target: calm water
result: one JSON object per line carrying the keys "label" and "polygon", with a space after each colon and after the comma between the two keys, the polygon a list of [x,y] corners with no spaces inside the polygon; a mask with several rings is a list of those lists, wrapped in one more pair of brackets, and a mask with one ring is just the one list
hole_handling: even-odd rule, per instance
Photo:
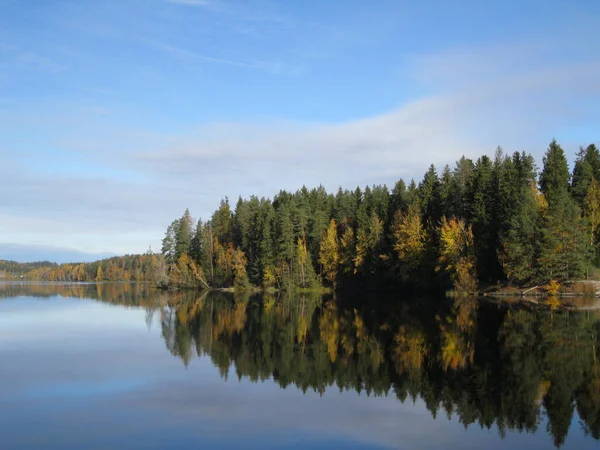
{"label": "calm water", "polygon": [[239,298],[223,294],[165,294],[137,285],[0,285],[0,448],[80,449],[85,448],[319,448],[484,449],[600,448],[600,317],[597,313],[535,312],[464,300],[457,303],[444,299],[373,298],[357,303],[352,299],[265,297]]}

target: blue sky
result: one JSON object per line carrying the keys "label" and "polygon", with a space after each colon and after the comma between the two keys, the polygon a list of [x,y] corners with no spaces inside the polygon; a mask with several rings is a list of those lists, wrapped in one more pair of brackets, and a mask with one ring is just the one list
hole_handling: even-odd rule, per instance
{"label": "blue sky", "polygon": [[38,248],[53,246],[66,259],[69,252],[108,253],[144,252],[150,244],[156,249],[167,225],[188,206],[195,216],[208,217],[223,196],[274,195],[278,190],[320,185],[333,189],[420,177],[429,164],[451,164],[462,155],[476,157],[501,145],[506,151],[527,150],[539,161],[551,138],[556,137],[572,160],[578,146],[600,141],[600,37],[596,31],[600,16],[600,2],[592,0],[422,1],[104,0],[0,0],[0,241],[27,250],[29,260]]}

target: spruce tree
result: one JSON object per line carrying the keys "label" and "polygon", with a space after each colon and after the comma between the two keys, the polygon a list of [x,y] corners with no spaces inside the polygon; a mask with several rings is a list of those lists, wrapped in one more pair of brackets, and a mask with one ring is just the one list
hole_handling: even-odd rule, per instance
{"label": "spruce tree", "polygon": [[189,210],[186,209],[182,217],[177,221],[175,229],[175,260],[178,260],[181,255],[189,253],[192,237],[192,225],[193,221]]}
{"label": "spruce tree", "polygon": [[558,202],[562,203],[564,199],[564,195],[569,189],[569,184],[570,176],[567,161],[563,150],[554,139],[550,144],[543,159],[543,169],[540,175],[540,188],[546,199],[551,210],[552,210]]}
{"label": "spruce tree", "polygon": [[506,276],[509,281],[521,284],[534,279],[538,273],[536,257],[540,235],[540,211],[535,196],[535,184],[528,187],[521,187],[515,208],[515,212],[509,222],[508,227],[501,237],[500,259]]}

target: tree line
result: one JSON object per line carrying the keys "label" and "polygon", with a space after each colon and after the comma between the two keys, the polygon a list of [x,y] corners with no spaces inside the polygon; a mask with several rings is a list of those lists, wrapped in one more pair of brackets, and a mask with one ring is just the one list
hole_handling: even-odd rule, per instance
{"label": "tree line", "polygon": [[581,278],[598,260],[600,209],[600,154],[594,143],[580,150],[571,173],[563,148],[554,139],[546,151],[539,174],[533,156],[524,152],[507,155],[499,148],[494,157],[482,156],[474,161],[463,156],[453,167],[445,166],[440,175],[432,164],[420,182],[399,180],[391,190],[383,184],[329,193],[321,186],[310,190],[305,187],[293,193],[282,190],[271,199],[252,196],[248,199],[239,198],[234,207],[226,197],[209,219],[195,221],[188,210],[169,225],[162,243],[166,272],[162,280],[164,286],[234,287],[243,289],[252,286],[273,289],[317,288],[396,287],[419,289],[435,287],[471,292],[481,286],[502,282],[519,285]]}
{"label": "tree line", "polygon": [[19,279],[47,281],[82,282],[121,281],[154,282],[165,271],[163,255],[148,252],[140,255],[133,255],[117,256],[88,263],[71,263],[59,264],[46,261],[31,263],[22,263],[0,260],[0,274],[4,275],[0,278],[11,279]]}

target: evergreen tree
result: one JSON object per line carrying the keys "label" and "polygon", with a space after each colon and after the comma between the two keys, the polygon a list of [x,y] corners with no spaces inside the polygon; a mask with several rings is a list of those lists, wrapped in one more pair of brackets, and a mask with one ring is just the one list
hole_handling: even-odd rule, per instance
{"label": "evergreen tree", "polygon": [[230,207],[228,197],[221,201],[219,208],[215,211],[211,219],[211,224],[214,235],[222,244],[226,244],[232,241],[233,236],[232,229],[233,216]]}
{"label": "evergreen tree", "polygon": [[483,156],[477,160],[467,190],[468,221],[472,226],[475,237],[475,252],[478,263],[477,268],[480,280],[491,281],[497,271],[497,261],[493,220],[493,209],[497,201],[495,194],[492,162],[488,156]]}
{"label": "evergreen tree", "polygon": [[559,203],[563,204],[564,195],[569,189],[569,182],[570,176],[567,161],[563,150],[554,139],[550,144],[543,159],[543,169],[540,175],[540,188],[546,199],[551,210]]}
{"label": "evergreen tree", "polygon": [[588,187],[583,206],[584,210],[584,215],[587,219],[590,227],[589,237],[590,235],[590,245],[594,245],[596,242],[596,238],[598,227],[600,224],[600,182],[593,178]]}
{"label": "evergreen tree", "polygon": [[193,221],[191,217],[190,213],[188,209],[186,209],[182,217],[176,222],[175,231],[175,259],[178,260],[181,255],[189,253],[192,237],[192,227]]}
{"label": "evergreen tree", "polygon": [[540,236],[540,227],[541,213],[535,197],[537,189],[533,183],[528,187],[522,187],[516,203],[514,215],[510,218],[508,229],[504,231],[501,240],[502,244],[500,252],[500,259],[507,278],[512,282],[523,283],[535,279],[538,272],[536,262],[538,247],[538,240]]}
{"label": "evergreen tree", "polygon": [[452,175],[449,165],[446,165],[443,170],[440,178],[439,191],[440,212],[442,216],[454,216],[456,213],[453,196],[456,191],[455,181]]}
{"label": "evergreen tree", "polygon": [[168,265],[174,264],[176,261],[176,231],[179,225],[179,221],[175,219],[168,227],[166,231],[165,236],[162,241],[162,246],[161,250],[167,264]]}
{"label": "evergreen tree", "polygon": [[474,169],[473,161],[462,156],[457,162],[452,174],[453,178],[454,191],[453,189],[452,207],[457,217],[464,218],[468,215],[467,192],[468,194],[470,180]]}
{"label": "evergreen tree", "polygon": [[582,209],[584,205],[584,199],[591,181],[595,179],[596,181],[600,182],[600,153],[594,144],[590,144],[587,148],[580,147],[574,167],[572,179],[571,190],[573,196]]}
{"label": "evergreen tree", "polygon": [[400,178],[395,184],[390,197],[390,220],[392,220],[395,215],[397,211],[405,211],[407,207],[407,190],[405,182]]}
{"label": "evergreen tree", "polygon": [[542,223],[538,267],[540,280],[549,279],[566,280],[582,276],[585,272],[590,256],[587,233],[578,207],[565,189],[552,193],[553,205],[548,205],[548,213],[543,219]]}
{"label": "evergreen tree", "polygon": [[581,147],[574,165],[572,180],[571,189],[573,197],[581,207],[583,207],[585,195],[591,182],[594,178],[593,170],[591,165],[586,158],[586,151]]}
{"label": "evergreen tree", "polygon": [[423,180],[420,184],[418,189],[423,218],[425,223],[435,227],[441,216],[440,211],[440,191],[439,193],[440,184],[436,170],[434,165],[432,164],[426,173]]}
{"label": "evergreen tree", "polygon": [[201,262],[203,258],[203,236],[202,238],[203,230],[203,224],[201,220],[198,220],[196,226],[193,236],[191,240],[189,252],[190,257],[197,263]]}

